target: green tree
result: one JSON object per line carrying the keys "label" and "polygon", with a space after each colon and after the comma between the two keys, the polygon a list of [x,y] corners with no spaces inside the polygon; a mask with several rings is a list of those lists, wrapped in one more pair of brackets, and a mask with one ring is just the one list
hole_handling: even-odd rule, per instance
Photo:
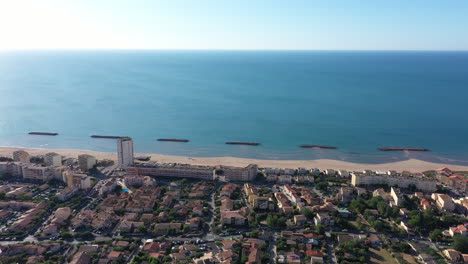
{"label": "green tree", "polygon": [[140,226],[137,228],[138,232],[139,232],[143,234],[146,234],[147,232],[147,230],[145,226]]}
{"label": "green tree", "polygon": [[313,219],[315,215],[310,209],[306,208],[303,210],[304,217],[305,216],[309,219]]}
{"label": "green tree", "polygon": [[435,229],[430,233],[429,237],[431,240],[432,241],[439,241],[442,237],[442,231],[439,229]]}
{"label": "green tree", "polygon": [[468,254],[468,237],[464,236],[456,236],[454,239],[453,247],[454,249],[459,251],[463,253],[464,254]]}
{"label": "green tree", "polygon": [[328,187],[328,183],[324,182],[319,182],[316,186],[316,188],[322,191],[327,191]]}
{"label": "green tree", "polygon": [[315,230],[318,234],[323,235],[325,232],[325,226],[321,224],[317,224],[319,225],[316,225]]}

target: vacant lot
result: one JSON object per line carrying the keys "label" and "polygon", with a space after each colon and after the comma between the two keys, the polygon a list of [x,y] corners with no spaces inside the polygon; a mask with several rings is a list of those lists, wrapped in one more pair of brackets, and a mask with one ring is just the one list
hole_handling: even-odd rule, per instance
{"label": "vacant lot", "polygon": [[381,248],[378,249],[370,248],[370,262],[368,263],[379,264],[398,264],[394,258],[390,255],[390,252],[385,249],[381,249]]}

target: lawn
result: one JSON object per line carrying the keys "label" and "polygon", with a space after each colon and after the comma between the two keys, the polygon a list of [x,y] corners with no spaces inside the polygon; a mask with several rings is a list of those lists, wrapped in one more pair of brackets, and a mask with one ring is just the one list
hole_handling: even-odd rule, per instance
{"label": "lawn", "polygon": [[370,257],[370,262],[368,263],[379,264],[398,264],[396,260],[393,258],[388,250],[380,248],[379,249],[371,248],[369,249]]}

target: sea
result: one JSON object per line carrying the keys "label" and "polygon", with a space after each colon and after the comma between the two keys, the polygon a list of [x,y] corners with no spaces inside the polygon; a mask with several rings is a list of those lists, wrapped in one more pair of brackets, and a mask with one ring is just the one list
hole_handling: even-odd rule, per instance
{"label": "sea", "polygon": [[[87,50],[62,51],[49,50],[45,51],[0,51],[0,146],[60,149],[80,149],[116,153],[116,142],[112,139],[93,139],[90,134],[128,136],[134,138],[135,152],[200,157],[230,156],[247,158],[300,160],[329,159],[365,163],[380,163],[404,160],[413,158],[433,162],[468,165],[468,52],[426,51],[225,51]],[[377,149],[384,146],[428,148],[429,152],[384,152]],[[337,146],[335,150],[299,148],[301,144]],[[260,146],[226,145],[226,141],[260,142]],[[159,142],[156,138],[172,138],[189,139],[189,143]],[[27,135],[31,131],[57,132],[58,136],[39,136]]]}

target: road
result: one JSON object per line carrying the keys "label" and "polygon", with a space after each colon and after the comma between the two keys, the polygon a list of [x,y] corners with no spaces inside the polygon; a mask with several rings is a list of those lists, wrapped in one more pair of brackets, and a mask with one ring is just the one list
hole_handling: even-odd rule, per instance
{"label": "road", "polygon": [[276,242],[278,235],[278,234],[275,230],[273,233],[273,236],[269,244],[267,251],[270,255],[271,256],[270,261],[271,259],[271,264],[272,264],[276,263],[277,253],[277,249]]}
{"label": "road", "polygon": [[210,198],[208,202],[209,208],[209,214],[210,220],[208,224],[208,230],[205,230],[205,235],[204,233],[203,239],[214,239],[214,235],[212,232],[212,226],[214,222],[215,198],[216,191],[218,190],[219,186],[219,184],[216,184],[215,188],[213,188],[213,190],[210,195]]}
{"label": "road", "polygon": [[329,258],[331,264],[335,264],[337,263],[335,255],[333,251],[331,238],[331,234],[330,232],[326,232],[327,251]]}

